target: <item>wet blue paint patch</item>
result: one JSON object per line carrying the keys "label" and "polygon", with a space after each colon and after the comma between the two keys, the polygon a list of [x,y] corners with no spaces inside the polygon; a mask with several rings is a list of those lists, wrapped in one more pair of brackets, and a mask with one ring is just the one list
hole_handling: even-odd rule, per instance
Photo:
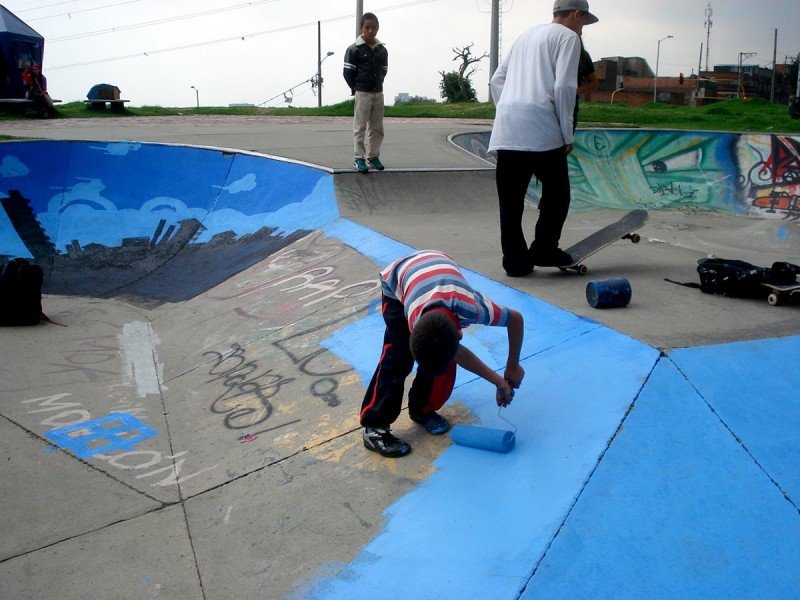
{"label": "wet blue paint patch", "polygon": [[678,350],[671,354],[672,359],[692,384],[766,471],[791,498],[796,506],[800,506],[800,391],[800,336],[734,343]]}
{"label": "wet blue paint patch", "polygon": [[[426,481],[386,510],[386,530],[362,550],[361,554],[336,577],[325,579],[303,594],[308,598],[365,598],[378,589],[383,597],[434,598],[512,598],[518,594],[558,528],[658,358],[658,351],[605,328],[597,328],[524,361],[526,380],[505,416],[519,426],[516,449],[505,455],[452,445],[436,460],[436,471]],[[456,387],[452,401],[461,401],[473,411],[482,426],[505,427],[498,419],[493,386],[482,379]],[[570,375],[580,368],[581,378]]]}
{"label": "wet blue paint patch", "polygon": [[61,448],[71,452],[80,459],[86,459],[98,454],[116,451],[133,451],[137,443],[157,435],[157,431],[140,421],[136,416],[129,413],[110,413],[107,417],[91,420],[76,424],[47,431],[44,435],[51,442]]}
{"label": "wet blue paint patch", "polygon": [[661,360],[631,412],[521,598],[527,600],[546,598],[786,598],[795,597],[800,581],[800,516],[720,421],[669,359]]}

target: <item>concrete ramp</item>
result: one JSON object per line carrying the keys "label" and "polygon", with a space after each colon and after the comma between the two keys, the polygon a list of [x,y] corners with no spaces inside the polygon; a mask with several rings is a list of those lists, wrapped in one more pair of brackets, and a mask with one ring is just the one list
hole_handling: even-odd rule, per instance
{"label": "concrete ramp", "polygon": [[[0,254],[35,259],[48,271],[44,310],[62,324],[0,329],[3,365],[0,375],[0,596],[11,598],[388,598],[710,597],[722,588],[727,596],[789,598],[800,584],[800,490],[794,480],[800,452],[797,370],[782,368],[800,360],[795,308],[694,296],[682,306],[656,287],[664,264],[694,260],[698,252],[686,236],[643,245],[645,258],[668,256],[648,266],[620,249],[593,267],[608,275],[621,263],[652,275],[634,281],[636,304],[612,314],[585,314],[566,308],[587,280],[541,273],[511,286],[498,270],[494,173],[481,170],[333,174],[319,167],[236,151],[138,143],[18,142],[0,144]],[[505,456],[450,445],[446,436],[429,436],[403,413],[392,429],[415,449],[404,460],[387,460],[363,449],[357,411],[381,349],[383,329],[376,272],[386,263],[419,247],[441,247],[463,264],[471,285],[525,315],[524,384],[503,416],[518,425],[517,448]],[[502,428],[491,385],[460,369],[452,399],[441,412],[450,420]],[[464,343],[493,369],[504,369],[508,339],[502,328],[465,329]],[[649,340],[688,339],[682,328],[703,323],[689,347],[673,351]],[[764,235],[765,221],[749,219],[744,226],[753,240]],[[580,220],[576,235],[610,214],[597,211]],[[673,213],[655,223],[694,223]],[[723,243],[736,240],[704,222]],[[670,318],[678,333],[666,338]]]}

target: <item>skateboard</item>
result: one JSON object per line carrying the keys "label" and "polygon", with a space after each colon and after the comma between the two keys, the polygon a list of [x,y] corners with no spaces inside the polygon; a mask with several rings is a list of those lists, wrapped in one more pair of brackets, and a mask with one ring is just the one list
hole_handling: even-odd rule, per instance
{"label": "skateboard", "polygon": [[773,284],[762,281],[762,285],[770,290],[767,300],[770,305],[773,306],[792,303],[800,301],[800,283],[786,284]]}
{"label": "skateboard", "polygon": [[639,235],[633,232],[642,227],[648,218],[648,212],[642,209],[638,209],[629,212],[616,222],[605,227],[593,233],[584,239],[565,250],[572,258],[574,262],[571,264],[557,267],[563,272],[573,270],[582,275],[587,273],[588,269],[582,262],[587,258],[619,239],[627,239],[634,243],[639,243],[641,239]]}

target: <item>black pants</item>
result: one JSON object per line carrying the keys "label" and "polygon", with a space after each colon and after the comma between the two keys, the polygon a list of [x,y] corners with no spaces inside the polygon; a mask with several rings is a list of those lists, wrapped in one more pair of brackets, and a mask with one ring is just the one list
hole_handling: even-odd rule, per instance
{"label": "black pants", "polygon": [[[547,252],[557,249],[570,204],[570,192],[566,148],[562,148],[541,152],[533,152],[506,150],[497,150],[496,180],[500,212],[501,246],[503,254],[503,265],[506,270],[521,271],[532,265],[531,256],[537,252]],[[528,249],[521,224],[525,198],[531,179],[534,174],[542,184],[542,193],[539,205],[539,215],[535,229],[535,240]]]}
{"label": "black pants", "polygon": [[[409,347],[410,330],[403,309],[403,305],[399,301],[383,296],[382,312],[386,327],[382,352],[378,365],[371,380],[362,403],[360,422],[364,427],[387,427],[397,419],[401,411],[404,392],[404,381],[413,369],[414,360]],[[418,371],[409,391],[409,414],[417,416],[438,410],[449,399],[455,382],[456,366],[454,361],[443,374],[436,376],[429,376]]]}

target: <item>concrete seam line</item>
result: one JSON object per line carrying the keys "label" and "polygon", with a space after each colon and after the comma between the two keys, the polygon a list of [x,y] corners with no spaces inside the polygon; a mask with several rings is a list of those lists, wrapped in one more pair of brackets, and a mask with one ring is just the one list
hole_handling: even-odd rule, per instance
{"label": "concrete seam line", "polygon": [[107,472],[97,467],[86,460],[80,459],[61,448],[53,444],[35,432],[27,428],[4,414],[0,413],[0,417],[23,430],[30,436],[46,444],[46,446],[55,448],[69,457],[86,466],[102,474],[116,482],[128,488],[136,493],[162,505],[162,507],[174,505],[177,502],[165,502],[145,492],[138,489]]}
{"label": "concrete seam line", "polygon": [[800,507],[771,475],[752,453],[744,442],[722,418],[720,415],[689,378],[685,372],[669,357],[667,357],[685,379],[689,386],[693,389],[706,405],[711,412],[731,435],[735,441],[744,451],[790,504],[800,515]]}
{"label": "concrete seam line", "polygon": [[648,374],[628,407],[619,424],[595,463],[565,515],[541,556],[535,565],[530,575],[517,596],[517,600],[523,595],[528,585],[535,575],[556,539],[559,535],[584,492],[589,482],[592,478],[613,442],[619,434],[642,392],[647,385],[654,371],[664,356],[660,354],[655,360]]}

